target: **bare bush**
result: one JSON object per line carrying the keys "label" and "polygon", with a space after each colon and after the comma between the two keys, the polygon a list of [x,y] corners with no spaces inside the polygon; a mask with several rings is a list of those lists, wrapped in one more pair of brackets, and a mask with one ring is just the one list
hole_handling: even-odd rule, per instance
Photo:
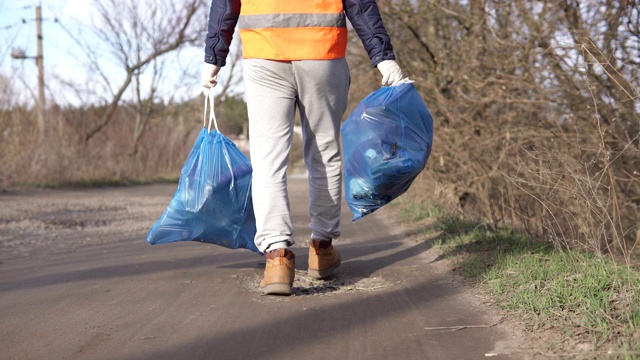
{"label": "bare bush", "polygon": [[592,1],[587,4],[571,0],[523,2],[441,0],[432,2],[401,0],[388,0],[381,2],[401,66],[414,79],[436,121],[435,143],[429,169],[435,179],[453,192],[463,212],[486,219],[492,227],[507,225],[520,227],[536,235],[545,236],[559,246],[581,247],[630,256],[638,240],[640,193],[639,101],[640,28],[636,1]]}

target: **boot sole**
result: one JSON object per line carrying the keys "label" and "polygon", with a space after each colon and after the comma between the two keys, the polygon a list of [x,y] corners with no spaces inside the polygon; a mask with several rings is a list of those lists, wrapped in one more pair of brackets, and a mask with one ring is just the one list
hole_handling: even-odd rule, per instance
{"label": "boot sole", "polygon": [[292,294],[292,286],[291,284],[283,283],[273,283],[260,288],[263,294],[266,295],[283,295],[288,296]]}
{"label": "boot sole", "polygon": [[309,268],[308,271],[308,275],[316,279],[324,279],[331,276],[332,275],[334,270],[338,268],[341,264],[341,259],[339,258],[337,262],[332,266],[329,268],[321,270],[314,270]]}

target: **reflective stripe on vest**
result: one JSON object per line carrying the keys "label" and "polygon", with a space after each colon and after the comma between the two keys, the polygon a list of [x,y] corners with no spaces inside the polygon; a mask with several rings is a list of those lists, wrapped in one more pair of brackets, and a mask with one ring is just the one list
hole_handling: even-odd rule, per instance
{"label": "reflective stripe on vest", "polygon": [[330,59],[341,58],[345,56],[347,40],[346,18],[343,9],[342,0],[291,0],[287,1],[277,0],[244,0],[242,4],[239,25],[243,48],[243,57],[279,60]]}
{"label": "reflective stripe on vest", "polygon": [[239,25],[240,29],[284,28],[313,27],[326,27],[341,28],[346,27],[346,17],[344,13],[338,14],[269,14],[242,16],[239,20]]}

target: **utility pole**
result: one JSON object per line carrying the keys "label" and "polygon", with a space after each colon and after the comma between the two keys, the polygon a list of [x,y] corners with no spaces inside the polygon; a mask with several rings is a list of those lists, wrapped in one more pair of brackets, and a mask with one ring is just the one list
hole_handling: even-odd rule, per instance
{"label": "utility pole", "polygon": [[45,100],[45,92],[44,72],[43,49],[42,20],[41,4],[36,7],[37,38],[37,51],[36,62],[38,69],[39,104],[38,113],[38,124],[41,137],[44,137],[46,130],[44,118]]}
{"label": "utility pole", "polygon": [[41,5],[37,5],[36,8],[37,43],[37,54],[35,57],[31,56],[27,56],[24,50],[20,48],[13,48],[11,52],[11,58],[20,60],[31,59],[35,59],[38,70],[38,94],[37,119],[38,129],[40,136],[40,141],[44,138],[46,131],[44,116],[45,102],[45,90],[44,73],[43,50],[42,20]]}
{"label": "utility pole", "polygon": [[37,54],[36,61],[38,68],[38,74],[39,96],[40,108],[45,108],[44,79],[43,49],[42,21],[41,5],[36,7],[37,36]]}

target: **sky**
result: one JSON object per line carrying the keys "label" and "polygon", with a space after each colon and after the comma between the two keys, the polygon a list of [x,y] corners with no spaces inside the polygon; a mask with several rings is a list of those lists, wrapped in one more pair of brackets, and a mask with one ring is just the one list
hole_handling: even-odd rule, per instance
{"label": "sky", "polygon": [[[19,90],[14,102],[32,104],[37,93],[37,68],[34,59],[18,60],[12,59],[10,55],[12,48],[22,48],[28,57],[37,55],[36,18],[36,6],[41,3],[43,22],[43,49],[45,70],[46,96],[59,104],[79,105],[93,100],[90,96],[80,95],[59,84],[65,81],[73,81],[90,85],[96,81],[95,74],[88,70],[86,55],[70,34],[86,37],[90,35],[92,9],[90,0],[0,0],[0,75],[10,78],[13,87]],[[199,71],[202,61],[202,49],[193,48],[182,51],[179,57],[171,56],[169,61],[177,61],[189,70],[190,76],[171,72],[172,66],[166,66],[170,70],[165,73],[165,93],[174,95],[177,90],[188,96],[196,96],[201,90],[199,83]],[[103,65],[113,77],[111,81],[116,85],[124,76],[124,70],[107,62]],[[219,77],[225,78],[224,70]]]}
{"label": "sky", "polygon": [[[52,74],[58,74],[62,77],[67,78],[80,75],[78,69],[84,67],[81,63],[83,56],[69,35],[64,31],[62,26],[76,31],[81,25],[82,14],[88,12],[88,1],[74,0],[46,0],[42,3],[43,29],[43,50],[45,65],[45,79]],[[11,48],[19,48],[24,50],[27,56],[37,56],[37,46],[35,14],[36,1],[15,1],[0,0],[0,56],[0,70],[2,74],[21,78],[17,85],[32,87],[36,85],[37,68],[33,59],[17,60],[10,58]]]}

